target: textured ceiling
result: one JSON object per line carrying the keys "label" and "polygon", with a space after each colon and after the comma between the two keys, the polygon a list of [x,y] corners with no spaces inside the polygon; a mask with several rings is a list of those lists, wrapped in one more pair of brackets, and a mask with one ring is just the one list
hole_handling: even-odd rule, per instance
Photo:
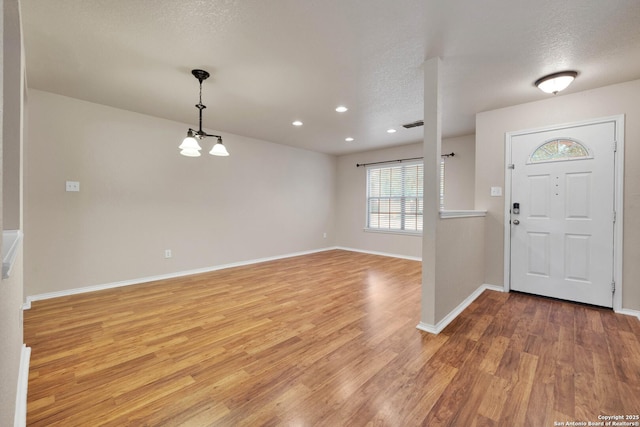
{"label": "textured ceiling", "polygon": [[[405,129],[400,125],[423,118],[423,60],[438,56],[442,58],[443,136],[473,134],[477,112],[550,97],[532,86],[541,75],[568,69],[580,71],[577,79],[564,94],[640,78],[640,0],[448,0],[21,0],[29,87],[182,122],[197,126],[198,81],[189,73],[192,68],[203,68],[213,75],[203,83],[204,123],[206,130],[237,134],[332,154],[339,154],[420,141],[423,128]],[[350,110],[340,115],[334,110],[341,103]],[[290,126],[293,119],[305,122],[303,127]],[[399,130],[394,135],[385,132],[390,126]],[[353,142],[343,141],[348,136],[355,138]]]}

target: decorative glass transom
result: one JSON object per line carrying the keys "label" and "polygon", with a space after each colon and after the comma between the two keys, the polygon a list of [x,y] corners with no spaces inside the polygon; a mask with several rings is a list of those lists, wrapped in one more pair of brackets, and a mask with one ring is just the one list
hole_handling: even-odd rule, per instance
{"label": "decorative glass transom", "polygon": [[538,147],[530,156],[528,163],[569,160],[575,160],[591,158],[589,151],[584,145],[576,141],[568,139],[556,139],[547,142]]}

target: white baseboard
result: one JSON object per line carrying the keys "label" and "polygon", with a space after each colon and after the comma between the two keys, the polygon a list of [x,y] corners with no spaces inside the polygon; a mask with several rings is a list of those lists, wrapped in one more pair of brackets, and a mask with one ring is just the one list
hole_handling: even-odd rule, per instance
{"label": "white baseboard", "polygon": [[640,311],[636,310],[628,309],[620,309],[622,310],[617,310],[616,313],[617,313],[630,316],[634,316],[637,317],[640,321]]}
{"label": "white baseboard", "polygon": [[424,322],[420,322],[416,327],[418,329],[422,331],[430,333],[435,335],[439,334],[440,331],[441,333],[441,329],[438,329],[437,325],[432,325]]}
{"label": "white baseboard", "polygon": [[16,405],[14,419],[14,427],[22,427],[26,426],[27,412],[27,397],[31,348],[23,344],[21,354],[16,397]]}
{"label": "white baseboard", "polygon": [[226,264],[160,275],[145,277],[122,281],[65,290],[28,296],[22,307],[23,310],[29,310],[33,301],[43,300],[102,290],[162,280],[215,271],[229,268],[242,266],[305,255],[333,250],[341,250],[371,254],[412,260],[421,261],[421,258],[381,252],[369,251],[352,248],[333,246],[314,250],[304,251],[275,256],[249,260]]}
{"label": "white baseboard", "polygon": [[31,302],[36,301],[43,300],[78,294],[103,290],[155,281],[168,279],[210,272],[229,268],[242,266],[305,255],[333,250],[341,250],[371,254],[412,260],[421,261],[421,258],[405,256],[396,254],[361,250],[352,248],[334,246],[314,250],[304,251],[275,256],[249,260],[226,264],[160,275],[145,277],[122,281],[96,285],[28,296],[22,307],[23,311],[31,308]]}
{"label": "white baseboard", "polygon": [[416,257],[397,254],[382,252],[365,250],[353,248],[345,247],[341,247],[339,246],[332,249],[344,250],[347,251],[363,253],[367,254],[384,256],[389,257],[398,258],[416,261],[422,261],[422,257]]}
{"label": "white baseboard", "polygon": [[261,258],[214,266],[160,275],[145,277],[122,281],[90,286],[34,295],[26,297],[26,302],[22,305],[23,310],[30,309],[33,301],[43,300],[109,289],[174,278],[210,272],[229,268],[250,265],[270,261],[322,252],[341,248],[335,247],[328,247],[319,249],[286,254],[277,256]]}
{"label": "white baseboard", "polygon": [[505,291],[504,286],[500,285],[483,284],[482,286],[484,290],[485,289],[500,292],[507,292],[509,291]]}
{"label": "white baseboard", "polygon": [[421,322],[416,326],[419,330],[434,334],[439,334],[447,326],[459,315],[479,296],[486,290],[501,292],[504,292],[503,287],[484,284],[479,287],[441,320],[434,325],[423,322]]}

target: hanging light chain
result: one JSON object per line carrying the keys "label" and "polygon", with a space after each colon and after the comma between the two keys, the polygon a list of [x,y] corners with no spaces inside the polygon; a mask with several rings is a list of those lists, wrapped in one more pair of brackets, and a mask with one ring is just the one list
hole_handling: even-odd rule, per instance
{"label": "hanging light chain", "polygon": [[206,134],[202,129],[202,110],[207,107],[202,103],[202,79],[198,78],[200,86],[199,93],[199,102],[196,106],[199,110],[199,129],[197,133],[197,135],[201,138],[205,136]]}

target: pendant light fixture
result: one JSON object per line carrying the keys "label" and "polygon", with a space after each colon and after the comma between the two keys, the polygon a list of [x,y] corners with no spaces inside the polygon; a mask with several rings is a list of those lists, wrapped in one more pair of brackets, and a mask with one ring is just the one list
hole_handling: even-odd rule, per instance
{"label": "pendant light fixture", "polygon": [[199,82],[200,87],[199,98],[199,103],[194,106],[199,109],[199,128],[197,131],[191,128],[187,131],[187,136],[179,146],[180,154],[189,157],[199,157],[201,154],[201,148],[198,142],[206,137],[213,137],[217,138],[217,142],[214,145],[209,154],[219,156],[229,156],[228,152],[223,144],[221,136],[217,135],[208,134],[202,130],[202,110],[207,107],[202,104],[202,82],[207,79],[210,75],[207,71],[195,69],[191,72]]}
{"label": "pendant light fixture", "polygon": [[564,71],[545,76],[537,80],[535,84],[539,89],[546,93],[551,93],[555,95],[559,92],[567,88],[574,80],[578,73],[575,71]]}

